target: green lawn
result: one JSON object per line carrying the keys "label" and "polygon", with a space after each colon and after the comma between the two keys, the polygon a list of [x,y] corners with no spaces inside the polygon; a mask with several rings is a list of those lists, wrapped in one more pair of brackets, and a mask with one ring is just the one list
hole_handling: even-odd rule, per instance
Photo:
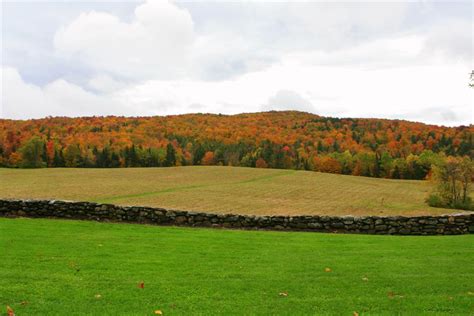
{"label": "green lawn", "polygon": [[[354,310],[361,315],[473,315],[474,308],[474,235],[430,237],[375,236],[199,229],[40,219],[0,219],[0,301],[2,313],[9,304],[20,315],[153,315],[155,310],[161,310],[164,315],[219,314],[247,315],[251,314],[298,315],[304,314],[323,315],[353,315]],[[143,281],[144,289],[137,287]]]}
{"label": "green lawn", "polygon": [[417,215],[453,213],[457,211],[428,207],[424,201],[431,189],[430,183],[426,181],[380,179],[320,173],[304,171],[206,166],[193,167],[106,169],[0,169],[0,198],[22,198],[61,199],[110,203],[116,204],[149,206],[226,213],[278,215],[316,214],[341,215]]}

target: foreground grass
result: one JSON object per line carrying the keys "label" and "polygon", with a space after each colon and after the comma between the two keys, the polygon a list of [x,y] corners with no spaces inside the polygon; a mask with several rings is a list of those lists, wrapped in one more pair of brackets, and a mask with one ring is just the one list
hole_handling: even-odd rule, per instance
{"label": "foreground grass", "polygon": [[[164,315],[216,314],[351,315],[355,311],[362,315],[416,315],[429,314],[472,315],[474,311],[474,236],[412,237],[346,235],[304,233],[238,231],[149,226],[41,219],[0,219],[0,305],[10,305],[18,315],[153,315],[154,310],[161,310]],[[144,284],[143,290],[137,286],[142,280]]]}
{"label": "foreground grass", "polygon": [[338,175],[303,171],[221,167],[195,167],[108,169],[38,169],[30,170],[0,169],[0,198],[33,198],[79,200],[128,205],[139,205],[227,213],[281,215],[309,214],[352,215],[407,215],[442,214],[456,212],[452,210],[428,207],[424,200],[431,189],[430,184],[425,181],[392,180]]}

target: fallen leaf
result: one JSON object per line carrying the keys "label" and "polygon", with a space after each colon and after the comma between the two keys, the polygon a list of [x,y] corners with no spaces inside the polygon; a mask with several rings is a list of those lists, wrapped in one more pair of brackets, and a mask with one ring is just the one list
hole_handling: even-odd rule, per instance
{"label": "fallen leaf", "polygon": [[368,281],[368,278],[367,277],[363,277],[362,280],[366,282]]}
{"label": "fallen leaf", "polygon": [[288,292],[281,292],[280,291],[279,296],[287,297],[288,296]]}
{"label": "fallen leaf", "polygon": [[398,294],[395,293],[391,291],[387,293],[387,296],[390,298],[402,298],[405,296]]}
{"label": "fallen leaf", "polygon": [[6,310],[7,308],[7,315],[10,316],[15,316],[13,309],[9,306],[7,304]]}
{"label": "fallen leaf", "polygon": [[138,284],[138,288],[143,289],[144,289],[144,282],[143,281]]}
{"label": "fallen leaf", "polygon": [[155,309],[154,314],[159,315],[163,315],[163,312],[160,310],[156,310]]}
{"label": "fallen leaf", "polygon": [[359,316],[359,313],[355,311],[353,312],[353,316]]}
{"label": "fallen leaf", "polygon": [[327,272],[331,272],[333,271],[329,268],[325,268],[325,270],[323,271]]}
{"label": "fallen leaf", "polygon": [[100,299],[101,297],[101,295],[100,294],[97,294],[96,293],[95,298]]}

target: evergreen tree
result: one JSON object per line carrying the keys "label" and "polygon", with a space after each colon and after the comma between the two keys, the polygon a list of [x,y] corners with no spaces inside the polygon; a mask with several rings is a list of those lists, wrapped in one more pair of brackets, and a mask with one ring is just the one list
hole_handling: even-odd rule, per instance
{"label": "evergreen tree", "polygon": [[376,177],[380,177],[380,170],[381,160],[380,155],[377,151],[375,154],[374,166],[373,171],[373,176]]}
{"label": "evergreen tree", "polygon": [[398,167],[399,166],[395,166],[392,173],[392,178],[395,179],[400,179],[401,173],[400,175],[400,171]]}
{"label": "evergreen tree", "polygon": [[194,147],[193,151],[193,165],[199,165],[201,162],[202,158],[203,158],[206,151],[205,150],[200,144],[196,144]]}
{"label": "evergreen tree", "polygon": [[170,143],[168,143],[166,150],[166,155],[165,166],[169,167],[170,166],[175,166],[176,164],[176,152],[172,144]]}
{"label": "evergreen tree", "polygon": [[57,149],[54,151],[53,166],[56,167],[64,167],[65,165],[65,163],[62,151],[61,149]]}
{"label": "evergreen tree", "polygon": [[116,152],[112,152],[110,159],[110,162],[109,167],[116,168],[120,167],[120,159],[119,155]]}

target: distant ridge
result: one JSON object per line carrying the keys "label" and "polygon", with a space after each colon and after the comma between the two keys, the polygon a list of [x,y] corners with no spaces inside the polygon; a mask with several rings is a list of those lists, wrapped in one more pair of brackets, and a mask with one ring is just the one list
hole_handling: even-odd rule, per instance
{"label": "distant ridge", "polygon": [[325,118],[329,120],[372,120],[383,121],[402,122],[418,124],[429,126],[434,126],[450,128],[454,128],[473,127],[473,124],[466,125],[450,126],[426,123],[418,121],[414,121],[405,119],[389,118],[380,118],[372,117],[374,118],[351,117],[339,117],[323,116],[315,113],[293,110],[269,110],[271,111],[251,112],[244,112],[235,114],[213,113],[207,113],[201,112],[181,114],[158,115],[140,116],[123,116],[119,115],[91,116],[79,116],[75,117],[65,116],[49,116],[41,118],[21,119],[0,118],[0,121],[39,121],[55,119],[94,119],[101,118],[106,119],[111,118],[134,119],[142,119],[165,118],[177,117],[198,116],[208,116],[212,117],[216,116],[221,117],[245,117],[255,115],[282,115],[289,114],[287,115],[298,114],[310,116],[317,118]]}
{"label": "distant ridge", "polygon": [[[446,127],[402,120],[359,118],[335,118],[295,111],[265,112],[230,115],[214,114],[190,114],[144,117],[121,117],[117,116],[72,118],[64,117],[54,117],[26,120],[0,120],[0,166],[13,167],[130,167],[139,166],[224,165],[313,170],[327,172],[389,178],[422,179],[428,175],[432,164],[449,155],[474,157],[474,126]],[[28,153],[37,154],[33,159]]]}

